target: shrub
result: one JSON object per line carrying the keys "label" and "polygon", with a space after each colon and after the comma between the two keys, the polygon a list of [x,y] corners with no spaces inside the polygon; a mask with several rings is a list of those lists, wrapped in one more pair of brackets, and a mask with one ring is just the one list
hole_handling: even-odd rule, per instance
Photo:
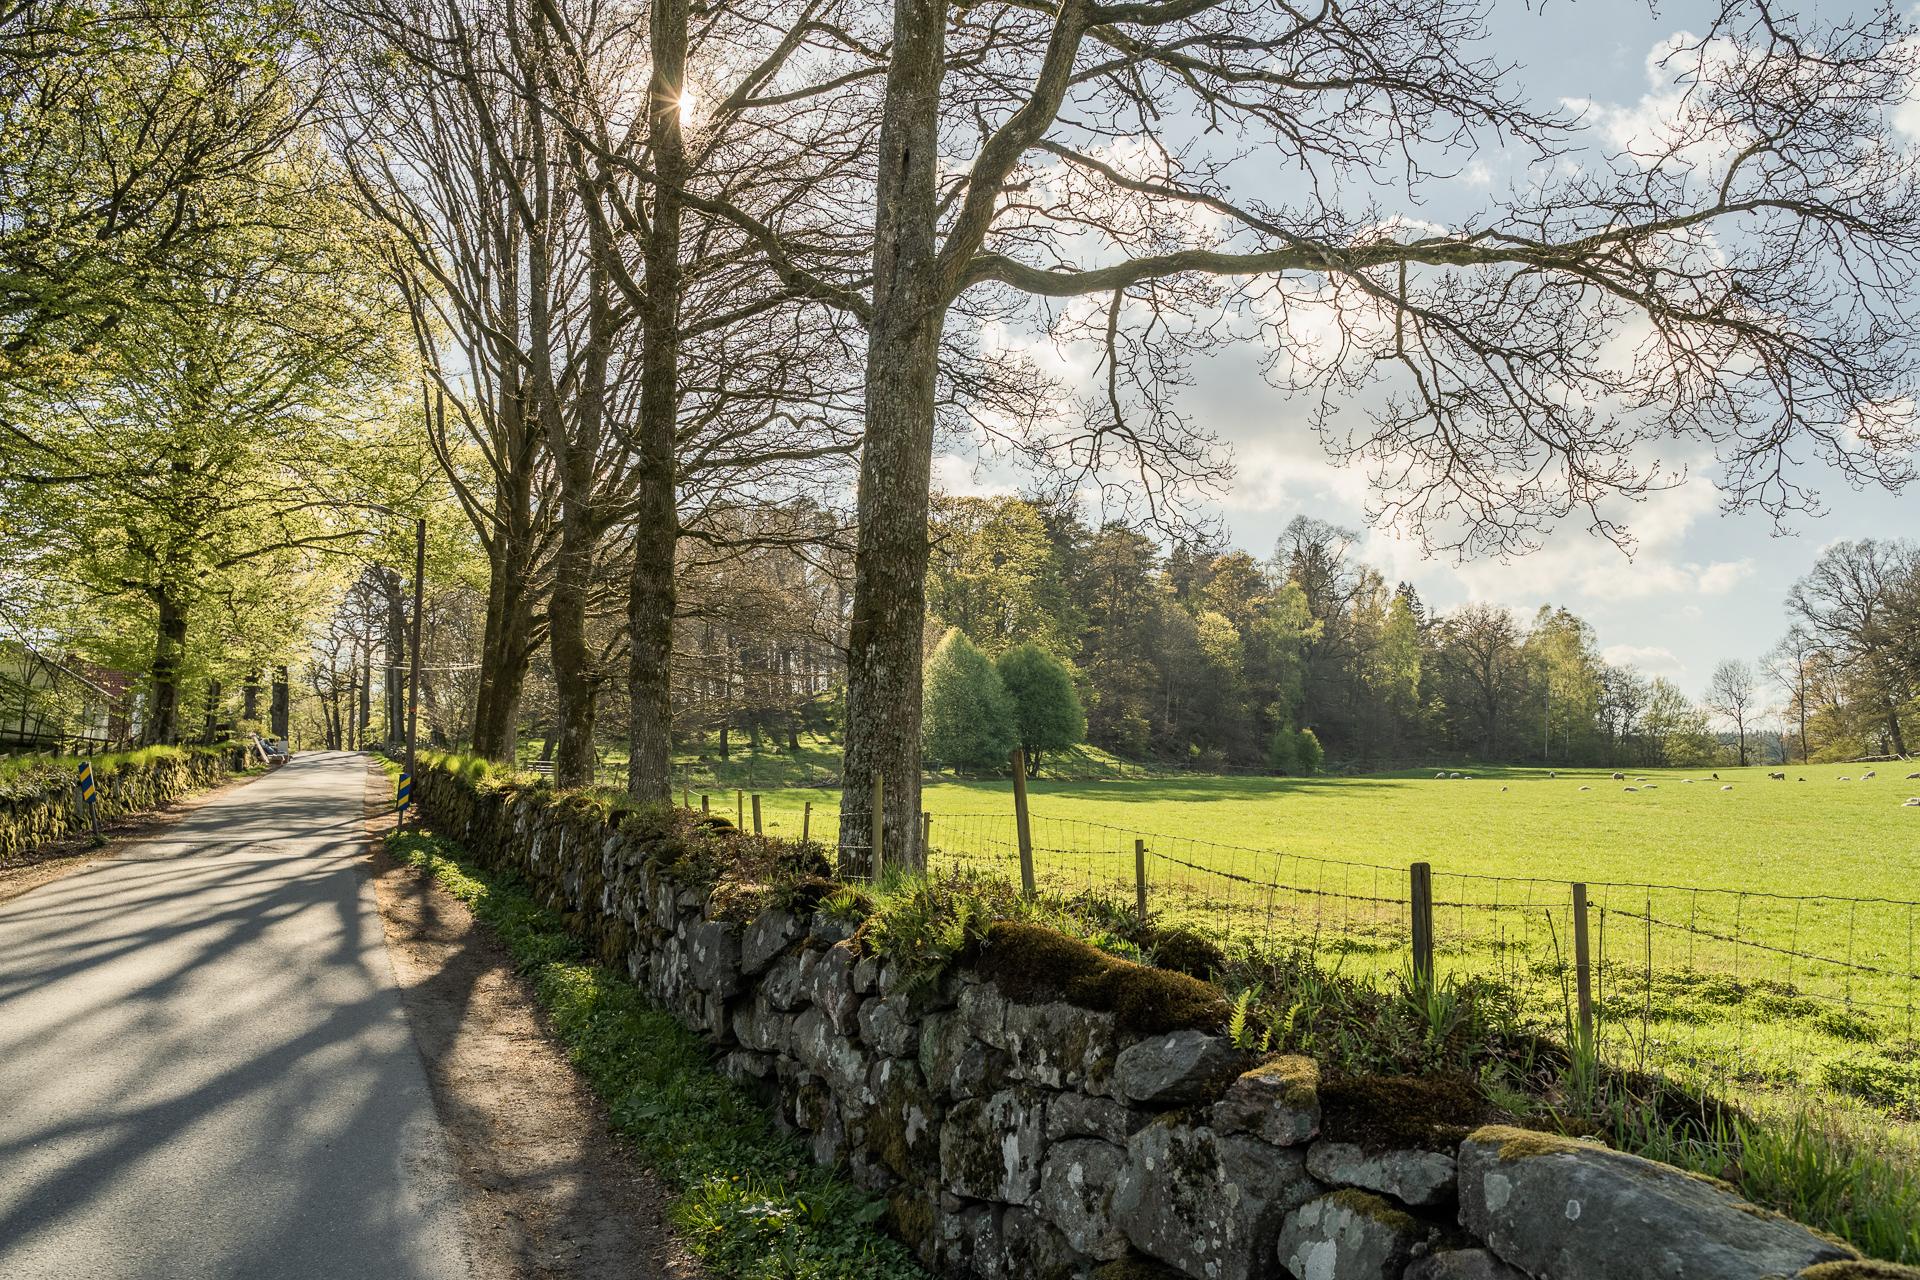
{"label": "shrub", "polygon": [[1026,643],[1003,652],[994,665],[1011,702],[1018,741],[1024,751],[1030,771],[1036,772],[1042,753],[1070,748],[1084,740],[1086,729],[1085,713],[1066,665],[1036,644]]}
{"label": "shrub", "polygon": [[1004,765],[1018,740],[1013,707],[993,663],[957,628],[947,631],[926,667],[923,718],[923,748],[931,759],[954,767],[989,768]]}

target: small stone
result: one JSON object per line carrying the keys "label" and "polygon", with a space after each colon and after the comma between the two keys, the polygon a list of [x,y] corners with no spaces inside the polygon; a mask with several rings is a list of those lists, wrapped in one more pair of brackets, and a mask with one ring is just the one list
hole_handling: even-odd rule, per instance
{"label": "small stone", "polygon": [[1048,1147],[1035,1209],[1061,1231],[1070,1245],[1079,1252],[1101,1261],[1116,1259],[1127,1251],[1128,1240],[1111,1219],[1110,1203],[1120,1175],[1127,1163],[1126,1151],[1108,1142],[1089,1139],[1070,1139]]}
{"label": "small stone", "polygon": [[808,998],[808,986],[813,966],[818,962],[819,951],[803,951],[784,955],[770,966],[760,988],[772,1007],[784,1010],[793,1010],[805,1004]]}
{"label": "small stone", "polygon": [[1243,1066],[1243,1055],[1224,1038],[1194,1030],[1180,1030],[1142,1040],[1119,1053],[1112,1076],[1114,1091],[1123,1098],[1148,1105],[1169,1106],[1201,1100],[1235,1077]]}
{"label": "small stone", "polygon": [[856,922],[822,911],[814,913],[810,920],[808,938],[810,945],[819,948],[832,947],[851,938],[857,927]]}
{"label": "small stone", "polygon": [[733,1011],[731,1025],[733,1036],[746,1049],[757,1052],[778,1054],[788,1052],[792,1015],[774,1008],[769,1004],[763,990],[750,1001],[741,1001]]}
{"label": "small stone", "polygon": [[1297,1280],[1399,1280],[1416,1248],[1425,1242],[1427,1231],[1413,1217],[1364,1191],[1345,1189],[1313,1199],[1290,1214],[1280,1232],[1277,1251],[1280,1264]]}
{"label": "small stone", "polygon": [[708,994],[723,997],[735,994],[742,986],[740,935],[737,925],[716,921],[696,920],[689,923],[685,932],[689,979],[696,988]]}
{"label": "small stone", "polygon": [[1122,1146],[1145,1118],[1118,1102],[1107,1098],[1091,1097],[1072,1090],[1058,1094],[1048,1105],[1048,1141],[1079,1137],[1095,1138]]}
{"label": "small stone", "polygon": [[1404,1273],[1404,1280],[1528,1280],[1524,1273],[1508,1265],[1484,1248],[1462,1248],[1431,1253],[1415,1259]]}
{"label": "small stone", "polygon": [[1006,1090],[984,1099],[967,1099],[956,1104],[948,1113],[941,1128],[939,1145],[942,1186],[968,1198],[1030,1205],[1038,1190],[1044,1146],[1044,1100],[1036,1090]]}
{"label": "small stone", "polygon": [[881,963],[877,957],[867,956],[858,960],[853,970],[853,984],[856,991],[862,994],[871,994],[879,990],[879,972]]}
{"label": "small stone", "polygon": [[793,1025],[792,1050],[794,1056],[828,1084],[836,1094],[861,1103],[872,1102],[867,1087],[869,1063],[856,1043],[836,1030],[821,1010],[812,1007],[800,1015]]}
{"label": "small stone", "polygon": [[1456,1186],[1456,1163],[1453,1157],[1440,1153],[1416,1150],[1395,1150],[1370,1154],[1352,1143],[1322,1141],[1314,1143],[1307,1153],[1307,1170],[1324,1183],[1336,1186],[1354,1186],[1394,1197],[1405,1205],[1430,1206],[1452,1202]]}
{"label": "small stone", "polygon": [[914,1053],[919,1041],[920,1028],[910,1017],[909,1001],[904,997],[892,996],[869,999],[859,1007],[858,1020],[861,1039],[879,1053],[892,1057],[902,1057]]}
{"label": "small stone", "polygon": [[1752,1280],[1756,1277],[1793,1275],[1815,1264],[1854,1258],[1853,1251],[1787,1219],[1747,1204],[1722,1186],[1650,1160],[1595,1145],[1502,1126],[1486,1126],[1472,1133],[1459,1149],[1460,1222],[1506,1262],[1532,1275],[1562,1280]]}
{"label": "small stone", "polygon": [[1008,1052],[1010,1073],[1018,1079],[1056,1089],[1084,1089],[1095,1094],[1105,1092],[1117,1058],[1114,1015],[1091,1011],[1060,1001],[1029,1005],[1007,1002],[1001,1027],[1005,1040],[999,1045]]}
{"label": "small stone", "polygon": [[1318,1093],[1319,1075],[1317,1064],[1310,1057],[1283,1056],[1242,1074],[1229,1087],[1213,1111],[1214,1127],[1225,1133],[1250,1132],[1277,1146],[1293,1146],[1312,1140],[1318,1133],[1322,1115]]}
{"label": "small stone", "polygon": [[813,965],[807,981],[807,993],[810,1000],[831,1022],[835,1030],[844,1035],[856,1032],[858,1025],[857,1014],[862,998],[855,988],[852,975],[856,960],[851,944],[839,943],[822,952]]}
{"label": "small stone", "polygon": [[730,1078],[736,1081],[762,1080],[772,1077],[774,1073],[774,1061],[771,1055],[746,1051],[735,1051],[726,1055],[721,1061],[721,1070]]}
{"label": "small stone", "polygon": [[964,1018],[957,1012],[947,1011],[930,1015],[921,1022],[918,1062],[929,1085],[937,1094],[956,1099],[976,1097],[995,1092],[1006,1079],[1006,1056],[975,1037]]}
{"label": "small stone", "polygon": [[771,909],[764,912],[747,926],[741,939],[741,968],[749,976],[763,973],[780,954],[799,941],[805,932],[805,923],[787,911]]}

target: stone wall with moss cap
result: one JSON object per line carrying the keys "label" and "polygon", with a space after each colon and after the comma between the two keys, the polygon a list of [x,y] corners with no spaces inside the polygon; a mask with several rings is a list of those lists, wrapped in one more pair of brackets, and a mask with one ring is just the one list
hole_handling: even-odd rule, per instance
{"label": "stone wall with moss cap", "polygon": [[[0,783],[0,867],[24,858],[41,846],[89,833],[90,821],[78,799],[73,770],[77,760],[64,759],[11,783]],[[215,752],[195,750],[96,769],[99,816],[104,820],[160,808],[186,795],[224,782],[232,761]]]}
{"label": "stone wall with moss cap", "polygon": [[[813,1153],[886,1201],[888,1223],[935,1272],[994,1280],[1178,1280],[1705,1280],[1755,1280],[1817,1269],[1804,1280],[1848,1280],[1851,1248],[1740,1201],[1723,1185],[1592,1144],[1480,1124],[1470,1093],[1431,1080],[1322,1081],[1313,1061],[1293,1056],[1255,1060],[1222,1034],[1229,1010],[1217,987],[1132,963],[1028,924],[994,925],[978,949],[930,979],[870,953],[853,921],[820,905],[837,886],[798,862],[775,891],[718,883],[707,873],[714,844],[738,839],[722,821],[656,814],[607,815],[590,803],[426,769],[418,790],[429,820],[484,861],[521,872],[601,955],[712,1042],[725,1069],[809,1141]],[[1920,1280],[1876,1269],[1859,1280]]]}

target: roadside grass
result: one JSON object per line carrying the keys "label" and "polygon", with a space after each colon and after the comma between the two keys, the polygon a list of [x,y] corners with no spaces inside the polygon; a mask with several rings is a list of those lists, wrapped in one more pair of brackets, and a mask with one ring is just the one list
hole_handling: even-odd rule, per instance
{"label": "roadside grass", "polygon": [[57,755],[46,753],[0,756],[0,789],[30,789],[48,782],[69,782],[79,761],[84,758],[92,761],[97,779],[121,767],[146,765],[162,759],[178,758],[220,750],[194,746],[151,746],[132,750],[91,755]]}
{"label": "roadside grass", "polygon": [[430,834],[397,833],[388,844],[395,858],[430,875],[498,935],[533,988],[570,1057],[606,1104],[616,1130],[629,1140],[674,1193],[671,1216],[686,1243],[714,1276],[767,1280],[925,1280],[907,1250],[878,1226],[884,1204],[814,1164],[799,1141],[776,1131],[764,1110],[740,1087],[716,1070],[709,1048],[669,1015],[652,1007],[636,987],[604,966],[593,964],[557,914],[537,904],[517,877],[480,868],[455,844]]}

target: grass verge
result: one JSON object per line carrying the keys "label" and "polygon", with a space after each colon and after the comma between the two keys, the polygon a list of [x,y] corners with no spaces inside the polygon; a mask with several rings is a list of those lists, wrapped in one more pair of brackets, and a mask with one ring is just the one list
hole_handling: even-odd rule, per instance
{"label": "grass verge", "polygon": [[800,1142],[775,1130],[766,1113],[744,1090],[717,1071],[709,1047],[615,972],[591,962],[557,915],[536,903],[516,876],[479,868],[454,843],[429,834],[400,833],[388,838],[395,858],[426,873],[470,909],[506,945],[573,1061],[608,1107],[615,1128],[661,1176],[673,1193],[672,1218],[687,1244],[712,1275],[750,1280],[925,1280],[906,1249],[878,1226],[885,1205],[813,1163]]}

